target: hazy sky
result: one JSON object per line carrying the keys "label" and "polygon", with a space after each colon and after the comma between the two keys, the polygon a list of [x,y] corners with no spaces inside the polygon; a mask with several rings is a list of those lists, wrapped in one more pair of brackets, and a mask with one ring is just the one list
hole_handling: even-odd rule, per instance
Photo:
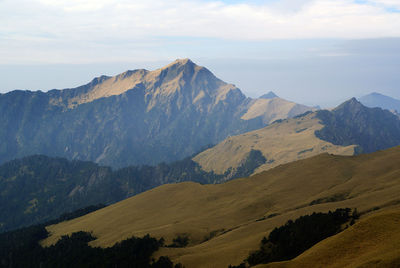
{"label": "hazy sky", "polygon": [[103,74],[111,75],[130,69],[140,68],[155,69],[177,58],[190,58],[197,63],[207,67],[223,80],[238,85],[247,96],[255,97],[271,90],[285,98],[307,104],[333,105],[352,96],[361,96],[374,90],[400,99],[400,0],[282,0],[226,1],[200,0],[194,1],[176,0],[0,0],[0,93],[15,89],[47,90],[54,88],[74,87],[86,83],[94,77]]}

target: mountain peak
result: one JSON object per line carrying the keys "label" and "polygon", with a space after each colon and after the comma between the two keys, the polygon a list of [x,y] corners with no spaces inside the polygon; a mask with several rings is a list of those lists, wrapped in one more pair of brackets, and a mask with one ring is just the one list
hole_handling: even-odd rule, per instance
{"label": "mountain peak", "polygon": [[357,109],[364,107],[361,102],[360,102],[354,97],[349,100],[344,102],[334,109],[334,110],[338,111],[336,110],[352,109],[350,110]]}
{"label": "mountain peak", "polygon": [[270,99],[279,97],[272,91],[267,92],[269,93],[263,95],[258,98],[262,99]]}
{"label": "mountain peak", "polygon": [[188,58],[184,58],[182,59],[177,59],[173,62],[176,63],[178,63],[183,65],[186,64],[195,64]]}
{"label": "mountain peak", "polygon": [[351,98],[351,99],[347,101],[349,104],[354,104],[352,105],[357,104],[362,104],[354,97]]}
{"label": "mountain peak", "polygon": [[185,58],[181,59],[177,59],[169,64],[161,68],[161,70],[162,70],[174,67],[179,67],[194,66],[198,66],[195,63],[188,58]]}

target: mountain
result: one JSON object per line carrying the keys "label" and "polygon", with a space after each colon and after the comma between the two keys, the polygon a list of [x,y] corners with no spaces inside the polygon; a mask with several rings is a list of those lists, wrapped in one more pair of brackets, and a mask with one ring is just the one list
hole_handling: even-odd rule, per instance
{"label": "mountain", "polygon": [[90,83],[76,88],[60,90],[52,90],[48,92],[14,91],[0,95],[0,163],[17,158],[35,154],[63,157],[70,159],[87,160],[115,167],[144,164],[154,164],[182,159],[199,151],[210,144],[215,144],[227,137],[260,128],[274,120],[293,116],[311,109],[277,98],[271,100],[247,98],[236,86],[224,82],[216,77],[207,69],[197,65],[188,59],[177,60],[162,68],[153,71],[141,70],[128,71],[113,77],[103,76],[93,79]]}
{"label": "mountain", "polygon": [[390,112],[379,108],[366,108],[354,98],[340,105],[331,111],[321,110],[300,115],[290,119],[278,121],[264,128],[236,136],[230,137],[213,147],[200,153],[193,158],[204,170],[222,174],[230,168],[234,169],[242,163],[245,156],[252,150],[259,150],[266,159],[266,163],[256,169],[255,173],[286,163],[305,158],[326,152],[341,155],[350,155],[363,152],[372,152],[400,145],[400,119]]}
{"label": "mountain", "polygon": [[332,143],[336,145],[347,146],[353,144],[358,145],[357,152],[372,152],[396,146],[400,144],[400,121],[398,117],[389,111],[378,108],[369,108],[364,106],[354,98],[353,98],[331,111],[322,110],[317,112],[317,116],[325,127],[315,132],[316,136],[321,139]]}
{"label": "mountain", "polygon": [[384,109],[386,109],[392,111],[396,111],[398,114],[400,111],[400,100],[387,96],[384,95],[379,93],[374,92],[372,93],[364,96],[358,99],[364,105],[368,107],[378,107]]}
{"label": "mountain", "polygon": [[[164,185],[78,218],[46,227],[52,236],[43,241],[43,245],[53,244],[61,235],[82,230],[92,232],[98,239],[91,242],[91,246],[107,246],[133,235],[140,237],[148,233],[157,238],[164,237],[167,246],[178,236],[188,237],[189,243],[187,247],[179,248],[162,248],[155,257],[167,255],[175,262],[180,262],[187,267],[226,267],[230,264],[236,265],[246,258],[250,252],[259,248],[261,239],[276,227],[283,225],[289,220],[315,212],[325,212],[339,208],[356,208],[361,215],[361,220],[338,236],[354,239],[353,244],[340,244],[341,238],[332,237],[316,245],[325,254],[331,253],[330,259],[340,263],[364,262],[382,257],[373,253],[383,254],[382,249],[398,258],[398,243],[390,237],[390,233],[398,237],[399,200],[400,180],[400,146],[383,151],[355,156],[336,156],[325,153],[317,156],[283,165],[247,178],[233,180],[224,184],[202,185],[191,182]],[[378,218],[375,225],[368,229],[362,227],[371,222],[369,215],[396,209],[396,218],[387,222],[388,217]],[[340,258],[340,249],[350,248],[354,244],[353,251],[344,253],[351,258]],[[374,239],[368,244],[362,244],[368,242],[369,237]],[[318,252],[314,246],[310,252]],[[316,261],[318,256],[310,254]],[[385,231],[386,225],[391,227]],[[333,249],[328,245],[336,245]],[[385,236],[378,235],[385,232]],[[380,242],[374,243],[378,238]],[[353,260],[353,255],[358,257]]]}

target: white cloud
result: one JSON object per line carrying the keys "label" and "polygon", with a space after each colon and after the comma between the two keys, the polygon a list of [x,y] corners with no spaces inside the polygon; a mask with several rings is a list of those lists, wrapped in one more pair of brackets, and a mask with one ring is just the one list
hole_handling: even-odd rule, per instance
{"label": "white cloud", "polygon": [[370,2],[380,5],[383,5],[387,7],[389,7],[400,8],[400,1],[398,0],[374,0]]}
{"label": "white cloud", "polygon": [[[358,4],[350,0],[283,0],[270,4],[253,4],[245,3],[229,4],[217,1],[181,0],[57,0],[5,0],[0,2],[0,61],[6,62],[31,60],[36,61],[70,61],[86,59],[90,61],[103,60],[111,50],[117,50],[115,58],[123,57],[123,51],[130,51],[131,57],[158,57],[169,54],[159,41],[159,37],[173,38],[177,36],[182,37],[219,38],[235,41],[242,40],[294,39],[315,38],[341,38],[352,39],[365,38],[400,37],[400,13],[387,12],[386,7],[400,7],[398,0],[374,0],[374,5]],[[50,55],[46,59],[43,55]]]}

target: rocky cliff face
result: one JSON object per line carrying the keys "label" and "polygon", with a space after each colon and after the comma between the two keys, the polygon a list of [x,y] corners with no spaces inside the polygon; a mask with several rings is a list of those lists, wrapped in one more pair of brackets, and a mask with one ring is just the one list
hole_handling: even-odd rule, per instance
{"label": "rocky cliff face", "polygon": [[[113,77],[102,76],[81,87],[61,90],[52,90],[48,92],[14,91],[0,95],[0,162],[33,154],[43,154],[53,156],[62,156],[71,159],[89,160],[118,167],[134,164],[152,164],[180,159],[192,154],[210,144],[215,144],[229,136],[260,128],[269,123],[266,104],[261,105],[263,109],[249,116],[248,114],[257,100],[248,99],[235,85],[224,83],[205,68],[197,65],[188,59],[176,61],[155,71],[139,70],[129,71]],[[289,111],[280,113],[279,117],[294,116],[290,111],[294,107],[282,105]]]}

